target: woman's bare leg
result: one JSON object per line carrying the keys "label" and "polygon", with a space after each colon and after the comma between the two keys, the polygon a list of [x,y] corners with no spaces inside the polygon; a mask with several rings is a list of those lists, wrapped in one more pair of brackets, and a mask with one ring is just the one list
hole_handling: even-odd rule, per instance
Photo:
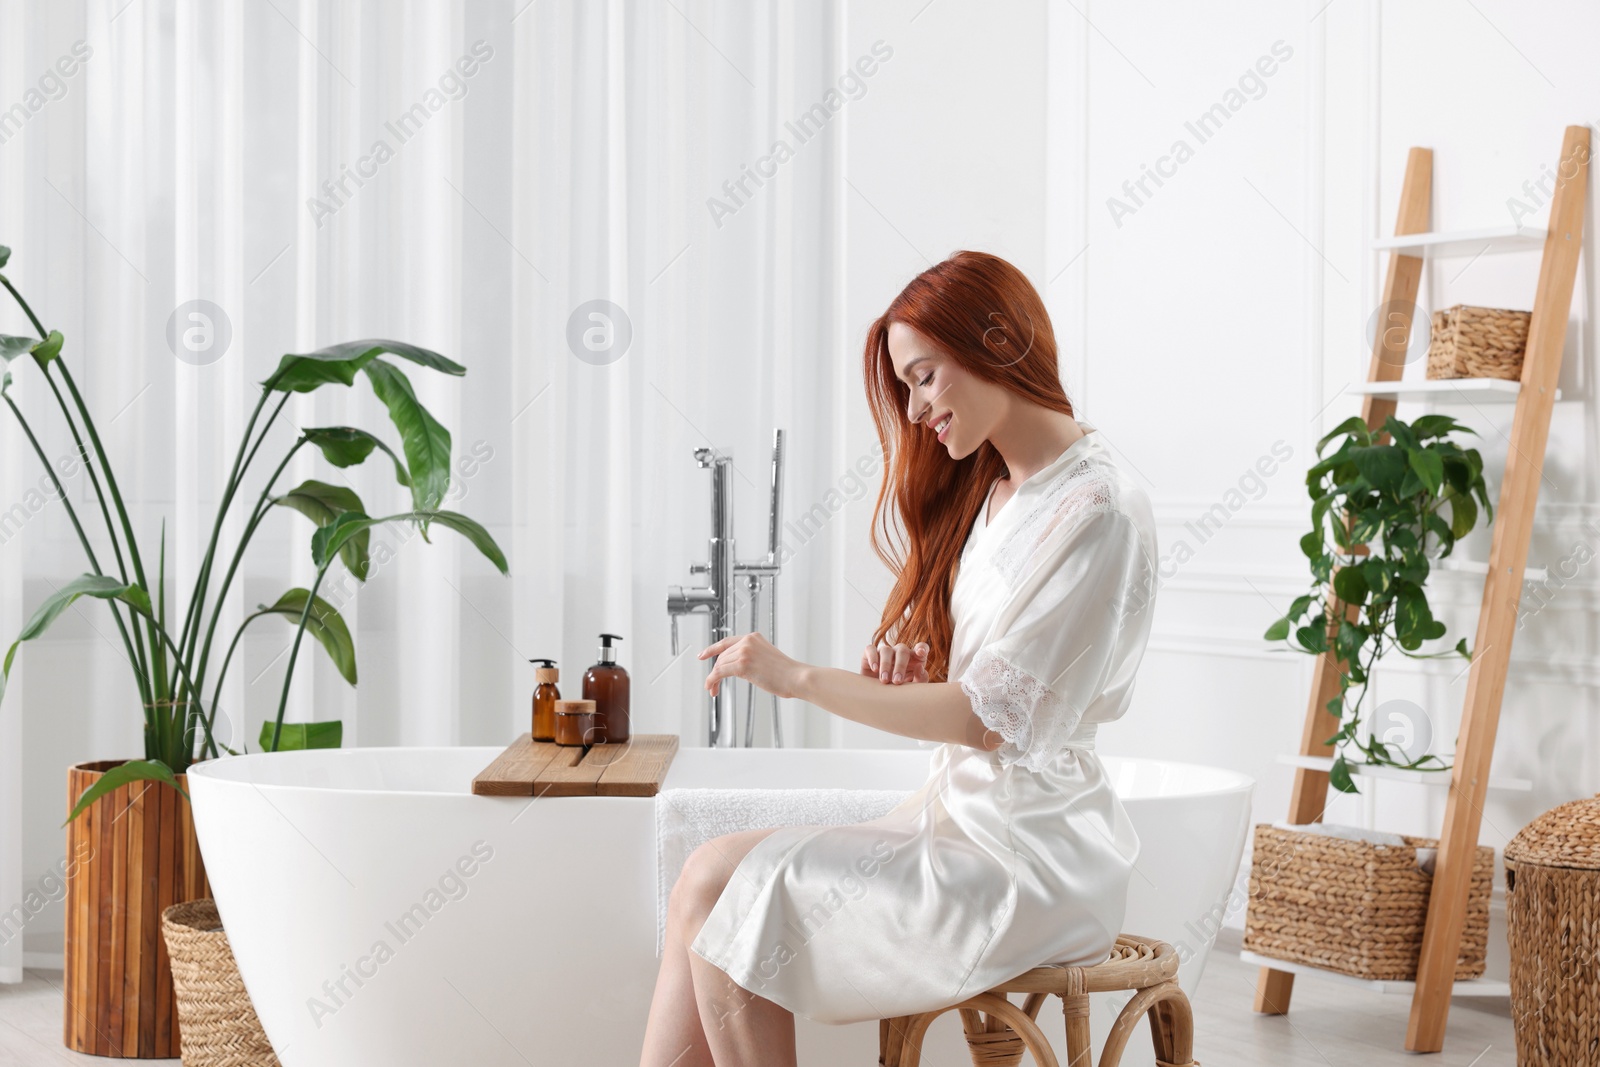
{"label": "woman's bare leg", "polygon": [[703,1029],[718,1067],[797,1067],[794,1015],[779,1005],[737,985],[725,972],[690,950],[688,954]]}
{"label": "woman's bare leg", "polygon": [[[759,1063],[776,1067],[794,1064],[793,1016],[787,1011],[736,986],[725,974],[688,949],[740,861],[754,845],[774,831],[769,829],[744,831],[712,839],[692,853],[671,895],[664,938],[663,956],[648,1019],[641,1067],[731,1067]],[[745,1018],[756,1006],[781,1014],[776,1032],[755,1034],[757,1044],[749,1046],[742,1035],[732,1043],[726,1035],[736,1025],[743,1036],[753,1020]],[[721,1013],[706,1016],[697,982],[716,992]],[[759,1049],[759,1056],[744,1050],[748,1047]]]}
{"label": "woman's bare leg", "polygon": [[714,1067],[710,1049],[700,1022],[688,958],[687,942],[683,936],[682,909],[678,907],[678,894],[675,887],[663,940],[663,953],[648,1018],[640,1067]]}

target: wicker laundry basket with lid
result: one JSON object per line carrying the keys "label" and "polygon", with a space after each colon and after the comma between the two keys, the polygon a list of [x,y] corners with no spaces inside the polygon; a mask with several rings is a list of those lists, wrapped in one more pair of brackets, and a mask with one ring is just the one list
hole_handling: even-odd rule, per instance
{"label": "wicker laundry basket with lid", "polygon": [[1553,1067],[1600,1063],[1600,796],[1568,802],[1542,814],[1517,833],[1504,849],[1512,1011],[1518,1067]]}
{"label": "wicker laundry basket with lid", "polygon": [[183,1067],[279,1067],[279,1062],[265,1034],[242,981],[213,899],[202,899],[169,906],[162,915],[162,925],[170,959],[181,1034],[181,1052]]}

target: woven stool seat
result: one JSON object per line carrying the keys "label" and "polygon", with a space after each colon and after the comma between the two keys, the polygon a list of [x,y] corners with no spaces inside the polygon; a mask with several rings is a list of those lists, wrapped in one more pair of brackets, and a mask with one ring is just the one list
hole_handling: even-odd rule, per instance
{"label": "woven stool seat", "polygon": [[[1106,961],[1087,967],[1047,966],[1034,968],[964,1001],[937,1010],[880,1021],[880,1064],[884,1067],[920,1067],[925,1033],[935,1018],[950,1010],[960,1011],[973,1067],[1015,1067],[1028,1051],[1037,1067],[1062,1067],[1035,1019],[1046,998],[1052,994],[1062,998],[1069,1067],[1091,1067],[1089,994],[1123,989],[1136,991],[1116,1018],[1101,1054],[1099,1067],[1116,1067],[1140,1016],[1148,1013],[1157,1067],[1200,1067],[1192,1057],[1193,1021],[1189,1000],[1176,981],[1179,959],[1169,943],[1122,933]],[[1026,995],[1021,1006],[1009,1000],[1010,992]]]}

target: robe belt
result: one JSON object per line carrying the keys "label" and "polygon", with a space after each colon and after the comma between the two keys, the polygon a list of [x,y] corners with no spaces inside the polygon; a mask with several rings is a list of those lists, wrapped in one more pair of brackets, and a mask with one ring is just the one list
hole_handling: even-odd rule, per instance
{"label": "robe belt", "polygon": [[1095,746],[1095,740],[1099,723],[1080,723],[1064,743],[1065,747],[1093,750]]}

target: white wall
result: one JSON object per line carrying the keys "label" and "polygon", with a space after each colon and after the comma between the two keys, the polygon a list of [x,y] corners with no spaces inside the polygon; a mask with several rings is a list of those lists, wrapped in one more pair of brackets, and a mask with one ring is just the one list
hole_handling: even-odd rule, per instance
{"label": "white wall", "polygon": [[[1051,9],[1051,154],[1073,170],[1046,195],[1065,254],[1089,248],[1069,274],[1084,316],[1085,348],[1085,368],[1066,384],[1141,474],[1155,502],[1167,574],[1134,708],[1099,734],[1101,751],[1225,764],[1257,777],[1256,820],[1284,818],[1293,774],[1273,757],[1297,748],[1309,687],[1310,657],[1268,650],[1259,635],[1307,582],[1296,540],[1309,521],[1302,479],[1319,435],[1360,409],[1342,388],[1366,376],[1371,316],[1387,261],[1366,249],[1369,238],[1391,234],[1408,147],[1434,149],[1433,227],[1456,230],[1510,224],[1509,198],[1555,163],[1566,124],[1593,122],[1598,76],[1587,54],[1600,14],[1567,4],[1311,3],[1103,4]],[[1600,540],[1580,524],[1596,517],[1594,346],[1587,314],[1596,284],[1586,267],[1581,272],[1529,564],[1569,567],[1541,595],[1516,638],[1494,763],[1496,773],[1533,779],[1532,792],[1490,792],[1480,841],[1498,848],[1537,813],[1600,788],[1593,699],[1595,574],[1579,563]],[[1424,310],[1461,302],[1530,309],[1538,267],[1537,253],[1430,264],[1424,282]],[[1368,705],[1405,696],[1429,711],[1439,753],[1452,752],[1466,682],[1457,660],[1385,666]],[[1438,834],[1446,790],[1388,783],[1355,798],[1334,796],[1324,817],[1416,834]],[[1203,144],[1187,127],[1280,39],[1294,53]],[[1439,572],[1429,590],[1454,639],[1474,636],[1482,580]],[[1182,138],[1194,153],[1119,226],[1107,201]],[[1512,407],[1441,407],[1479,430],[1492,493],[1497,495]],[[1294,455],[1258,486],[1249,472],[1279,441]],[[1200,535],[1192,523],[1220,503],[1223,527]],[[1489,534],[1480,531],[1457,554],[1486,560]],[[1078,217],[1087,217],[1087,236],[1068,235]],[[1547,203],[1525,222],[1543,224]],[[1424,409],[1402,404],[1403,419]]]}
{"label": "white wall", "polygon": [[[845,182],[840,191],[844,229],[842,334],[833,357],[847,366],[849,387],[839,396],[845,452],[852,456],[870,453],[879,444],[860,378],[865,330],[913,276],[959,249],[978,249],[1009,258],[1039,285],[1045,268],[1045,235],[1041,220],[1045,197],[1045,4],[1031,1],[979,6],[909,0],[905,3],[849,6],[845,34],[845,52],[856,57],[880,40],[895,50],[878,86],[849,112],[844,158]],[[839,562],[842,603],[830,650],[836,663],[854,668],[877,627],[892,580],[868,541],[876,484],[853,507]],[[865,747],[902,745],[905,740],[844,720],[834,719],[833,743]]]}

